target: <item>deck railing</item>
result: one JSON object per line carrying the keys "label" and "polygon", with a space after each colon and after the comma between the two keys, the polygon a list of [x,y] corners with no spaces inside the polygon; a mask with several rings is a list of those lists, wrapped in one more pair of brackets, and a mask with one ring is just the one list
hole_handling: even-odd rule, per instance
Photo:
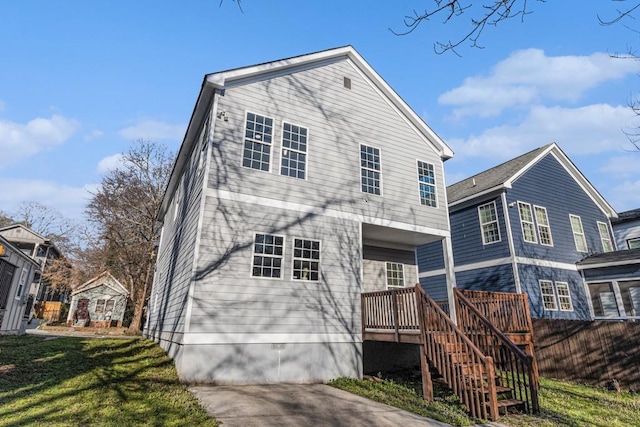
{"label": "deck railing", "polygon": [[462,332],[436,302],[429,297],[420,286],[416,285],[415,289],[416,305],[418,309],[419,319],[424,336],[424,345],[427,357],[442,376],[444,380],[465,405],[474,418],[497,420],[498,411],[494,364],[492,357],[484,355],[480,349]]}
{"label": "deck railing", "polygon": [[[489,293],[475,291],[471,292],[454,289],[458,326],[483,353],[492,357],[501,386],[513,389],[513,398],[525,402],[525,410],[530,413],[535,413],[539,412],[538,395],[539,385],[537,367],[534,358],[524,352],[509,339],[502,331],[523,331],[525,325],[531,321],[529,316],[524,320],[520,318],[518,311],[513,312],[508,317],[506,309],[521,310],[527,309],[526,302],[526,295],[520,294],[499,295],[495,296]],[[471,294],[471,298],[466,295]]]}
{"label": "deck railing", "polygon": [[403,330],[417,330],[419,327],[416,305],[413,288],[399,288],[386,291],[370,292],[362,294],[362,308],[363,328],[368,329],[394,330],[398,331]]}

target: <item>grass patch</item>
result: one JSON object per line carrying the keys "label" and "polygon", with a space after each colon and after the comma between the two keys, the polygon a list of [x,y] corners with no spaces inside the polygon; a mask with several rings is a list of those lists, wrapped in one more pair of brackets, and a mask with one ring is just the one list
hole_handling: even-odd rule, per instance
{"label": "grass patch", "polygon": [[[564,381],[540,378],[540,399],[541,413],[535,416],[520,414],[511,414],[500,417],[499,423],[509,426],[518,427],[532,426],[541,427],[569,426],[574,427],[621,427],[640,426],[640,394],[625,392],[617,392]],[[405,376],[401,376],[390,380],[373,381],[342,378],[332,381],[330,385],[358,395],[424,416],[458,426],[473,424],[473,420],[469,418],[457,399],[445,387],[438,387],[438,383],[434,381],[434,394],[438,400],[430,404],[425,403],[422,398],[421,387],[421,380]]]}
{"label": "grass patch", "polygon": [[89,339],[67,337],[54,339],[35,336],[0,336],[0,425],[94,426],[112,426],[136,425],[145,426],[182,426],[186,425],[213,426],[218,425],[204,410],[178,379],[172,360],[152,341],[144,339]]}
{"label": "grass patch", "polygon": [[348,378],[339,378],[328,382],[331,386],[383,403],[420,415],[457,426],[465,426],[474,424],[474,420],[468,416],[456,397],[451,395],[442,396],[436,396],[438,400],[431,403],[426,403],[420,394],[414,388],[413,384],[400,384],[393,380],[383,379],[379,381],[359,380]]}

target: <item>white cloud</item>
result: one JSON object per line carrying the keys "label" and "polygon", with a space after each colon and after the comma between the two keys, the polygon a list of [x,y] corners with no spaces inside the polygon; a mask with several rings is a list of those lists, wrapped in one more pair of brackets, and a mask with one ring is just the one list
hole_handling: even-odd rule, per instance
{"label": "white cloud", "polygon": [[621,183],[608,192],[607,199],[615,209],[619,212],[638,208],[640,205],[640,179],[634,180],[626,180]]}
{"label": "white cloud", "polygon": [[112,170],[115,170],[123,165],[123,153],[119,153],[104,158],[100,160],[97,166],[97,171],[102,174],[104,174]]}
{"label": "white cloud", "polygon": [[488,76],[479,76],[466,78],[461,86],[442,94],[437,101],[441,104],[455,106],[453,115],[457,118],[468,115],[487,117],[498,115],[506,108],[524,106],[544,100],[565,101],[576,101],[588,90],[606,81],[622,78],[629,74],[640,71],[639,61],[612,58],[608,53],[597,53],[587,56],[568,56],[548,57],[541,49],[527,49],[513,52],[509,57],[495,65]]}
{"label": "white cloud", "polygon": [[126,139],[133,140],[143,139],[156,141],[167,140],[181,141],[184,135],[186,127],[183,124],[173,125],[160,121],[151,119],[143,119],[138,121],[135,125],[125,128],[119,131],[119,135]]}
{"label": "white cloud", "polygon": [[569,155],[594,154],[624,149],[629,143],[622,129],[636,128],[637,118],[627,106],[613,106],[606,104],[596,104],[577,108],[569,108],[536,106],[532,108],[522,122],[516,125],[503,125],[487,129],[478,135],[472,135],[465,139],[447,138],[447,142],[461,158],[474,156],[491,158],[497,160],[506,160],[548,143],[555,142]]}
{"label": "white cloud", "polygon": [[[631,152],[621,156],[615,156],[610,158],[605,162],[600,171],[612,177],[624,179],[625,178],[631,178],[640,176],[640,153],[636,152]],[[629,141],[629,149],[630,151],[633,147]]]}
{"label": "white cloud", "polygon": [[83,137],[85,141],[89,141],[104,136],[104,132],[96,129],[97,130],[92,130],[92,131],[84,135],[84,137]]}
{"label": "white cloud", "polygon": [[94,191],[98,187],[93,184],[76,187],[64,185],[49,181],[40,180],[2,178],[2,182],[3,186],[12,190],[0,192],[0,205],[3,211],[10,212],[15,211],[22,202],[35,201],[44,205],[51,206],[55,208],[68,218],[80,219],[91,196],[89,191]]}
{"label": "white cloud", "polygon": [[0,168],[23,158],[27,157],[63,144],[74,134],[81,124],[75,120],[59,115],[54,115],[49,118],[36,118],[24,124],[4,120],[0,120],[0,152],[3,154],[0,157]]}

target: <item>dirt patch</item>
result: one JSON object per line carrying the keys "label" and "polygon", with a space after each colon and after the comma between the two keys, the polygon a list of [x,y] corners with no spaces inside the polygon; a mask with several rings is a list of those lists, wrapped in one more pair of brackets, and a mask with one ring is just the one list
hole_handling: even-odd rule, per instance
{"label": "dirt patch", "polygon": [[122,336],[132,336],[141,335],[141,333],[135,333],[124,327],[99,328],[91,327],[74,327],[64,326],[42,325],[39,329],[53,333],[58,332],[66,333],[67,332],[72,333],[76,332],[78,333],[99,335]]}

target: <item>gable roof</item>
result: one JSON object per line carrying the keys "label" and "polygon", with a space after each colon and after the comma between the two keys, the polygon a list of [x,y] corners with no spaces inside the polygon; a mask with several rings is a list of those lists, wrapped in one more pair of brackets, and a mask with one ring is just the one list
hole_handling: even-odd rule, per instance
{"label": "gable roof", "polygon": [[617,219],[612,219],[612,223],[618,224],[633,221],[640,220],[640,208],[639,208],[631,210],[617,213],[619,214]]}
{"label": "gable roof", "polygon": [[0,234],[0,245],[5,247],[9,249],[19,257],[36,267],[36,269],[40,270],[41,266],[38,262],[29,256],[24,253],[23,251],[16,247],[9,241]]}
{"label": "gable roof", "polygon": [[430,144],[443,160],[453,157],[453,151],[411,108],[360,55],[352,46],[346,46],[244,67],[237,68],[205,75],[204,80],[182,144],[178,153],[157,217],[162,220],[169,207],[169,203],[177,186],[180,177],[192,150],[197,141],[198,134],[208,109],[215,95],[230,85],[247,79],[279,73],[284,73],[298,69],[310,68],[343,59],[348,59],[403,116]]}
{"label": "gable roof", "polygon": [[[15,223],[8,226],[0,227],[0,234],[10,241],[16,243],[31,243],[46,244],[51,248],[59,255],[61,255],[60,250],[47,238],[21,223]],[[21,237],[17,237],[16,235],[8,236],[8,232],[15,231],[13,230],[20,232]]]}
{"label": "gable roof", "polygon": [[526,172],[543,158],[550,154],[554,156],[572,177],[583,189],[600,209],[610,218],[616,218],[617,214],[613,208],[596,189],[559,147],[556,143],[551,143],[533,150],[520,156],[447,187],[447,193],[449,208],[495,191],[503,191],[512,187],[513,183]]}
{"label": "gable roof", "polygon": [[73,290],[71,294],[72,296],[77,294],[103,285],[107,286],[115,291],[125,295],[129,295],[129,291],[108,271],[104,271],[104,272],[84,283]]}

